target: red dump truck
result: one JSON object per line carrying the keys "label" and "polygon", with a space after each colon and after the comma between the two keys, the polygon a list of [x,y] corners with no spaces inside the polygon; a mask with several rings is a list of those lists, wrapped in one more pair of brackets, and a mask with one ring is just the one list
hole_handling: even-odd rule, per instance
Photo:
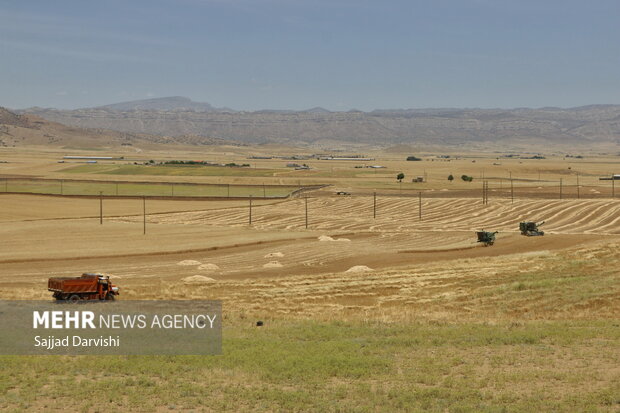
{"label": "red dump truck", "polygon": [[53,292],[53,297],[59,300],[79,301],[80,300],[114,300],[115,296],[119,295],[119,288],[110,282],[109,276],[93,273],[85,273],[80,277],[53,277],[48,279],[48,290]]}

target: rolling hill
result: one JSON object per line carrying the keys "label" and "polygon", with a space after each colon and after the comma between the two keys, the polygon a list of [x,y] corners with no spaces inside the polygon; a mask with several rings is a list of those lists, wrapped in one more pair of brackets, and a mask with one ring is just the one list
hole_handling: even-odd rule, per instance
{"label": "rolling hill", "polygon": [[17,114],[5,108],[0,107],[0,147],[17,147],[25,145],[36,145],[74,147],[130,147],[137,144],[141,145],[150,144],[162,145],[169,144],[200,145],[239,145],[238,142],[188,134],[175,137],[171,137],[154,134],[150,134],[126,132],[101,128],[84,128],[76,126],[68,126],[30,114]]}

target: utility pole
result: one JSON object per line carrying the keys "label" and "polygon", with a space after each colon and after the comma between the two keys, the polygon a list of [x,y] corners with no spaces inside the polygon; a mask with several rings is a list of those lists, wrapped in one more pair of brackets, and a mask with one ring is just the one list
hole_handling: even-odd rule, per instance
{"label": "utility pole", "polygon": [[576,176],[577,178],[577,199],[580,199],[580,189],[579,180],[579,176],[578,172]]}
{"label": "utility pole", "polygon": [[376,219],[376,207],[377,205],[376,190],[373,194],[373,219]]}
{"label": "utility pole", "polygon": [[485,181],[485,205],[489,204],[488,203],[488,181]]}
{"label": "utility pole", "polygon": [[485,181],[486,188],[485,191],[485,201],[488,206],[489,192],[489,182],[487,181]]}
{"label": "utility pole", "polygon": [[102,221],[103,201],[103,193],[104,192],[100,191],[100,225],[102,225]]}
{"label": "utility pole", "polygon": [[511,203],[514,203],[514,192],[513,181],[511,177],[510,181],[511,189]]}
{"label": "utility pole", "polygon": [[143,235],[147,234],[146,233],[146,198],[147,197],[143,196]]}
{"label": "utility pole", "polygon": [[249,225],[252,225],[252,195],[250,195],[249,200]]}
{"label": "utility pole", "polygon": [[483,181],[483,204],[487,205],[488,204],[489,192],[489,182],[487,181]]}
{"label": "utility pole", "polygon": [[308,198],[309,197],[305,196],[305,228],[308,229]]}

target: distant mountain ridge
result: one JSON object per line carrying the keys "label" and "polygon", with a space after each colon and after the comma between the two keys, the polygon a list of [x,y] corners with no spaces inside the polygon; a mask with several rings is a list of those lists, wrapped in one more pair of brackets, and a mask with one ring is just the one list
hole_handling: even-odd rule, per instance
{"label": "distant mountain ridge", "polygon": [[143,134],[98,128],[82,128],[63,124],[47,120],[32,114],[17,114],[0,106],[0,147],[15,147],[27,145],[90,147],[104,147],[121,149],[135,152],[130,148],[136,145],[148,145],[152,144],[161,145],[177,144],[190,145],[230,145],[239,146],[244,144],[238,142],[202,136],[186,135],[173,137],[148,134]]}
{"label": "distant mountain ridge", "polygon": [[371,112],[351,110],[347,112],[332,112],[319,107],[301,111],[284,110],[238,111],[217,109],[207,103],[199,103],[183,97],[173,97],[121,103],[95,108],[64,110],[32,108],[18,112],[34,114],[59,123],[86,128],[110,129],[132,133],[142,133],[166,136],[192,136],[195,142],[200,136],[249,143],[314,143],[324,141],[337,141],[379,145],[409,144],[418,143],[444,145],[459,145],[476,144],[484,149],[486,143],[528,142],[538,144],[587,145],[597,143],[620,144],[620,105],[592,105],[574,108],[459,109],[454,108],[404,109],[375,110]]}
{"label": "distant mountain ridge", "polygon": [[146,99],[123,102],[96,107],[92,109],[101,109],[117,111],[137,111],[142,110],[147,111],[151,110],[162,111],[187,111],[191,110],[199,112],[226,111],[232,111],[231,109],[223,108],[214,108],[211,104],[203,102],[195,102],[188,98],[179,96],[167,97]]}
{"label": "distant mountain ridge", "polygon": [[11,126],[22,127],[26,127],[30,126],[30,123],[26,116],[20,115],[6,109],[7,108],[0,107],[0,124]]}
{"label": "distant mountain ridge", "polygon": [[[76,109],[78,110],[87,109],[99,109],[117,111],[185,111],[208,112],[239,112],[236,110],[224,107],[219,108],[205,102],[196,102],[187,97],[177,96],[167,97],[153,98],[129,101],[89,108]],[[299,111],[299,112],[316,113],[332,113],[328,110],[319,106],[308,109]],[[257,112],[270,113],[294,113],[298,111],[292,110],[264,109]]]}

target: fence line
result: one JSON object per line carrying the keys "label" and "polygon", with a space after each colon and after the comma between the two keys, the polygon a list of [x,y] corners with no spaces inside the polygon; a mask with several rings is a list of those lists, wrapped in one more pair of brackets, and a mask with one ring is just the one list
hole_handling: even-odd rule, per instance
{"label": "fence line", "polygon": [[99,180],[67,179],[25,178],[6,177],[0,188],[0,193],[65,196],[70,197],[86,197],[99,196],[101,192],[106,197],[132,198],[145,196],[164,199],[223,199],[227,198],[240,199],[252,196],[256,199],[282,199],[294,196],[304,191],[320,189],[327,185],[308,185],[300,187],[296,185],[258,184],[230,184],[156,181],[121,181]]}
{"label": "fence line", "polygon": [[[389,197],[417,197],[420,191],[427,198],[475,198],[482,199],[482,204],[491,203],[490,196],[494,199],[506,199],[510,201],[521,199],[560,199],[564,200],[579,199],[609,199],[618,198],[615,193],[615,185],[612,180],[609,185],[566,185],[563,180],[562,185],[548,186],[539,188],[535,186],[518,186],[514,185],[492,186],[490,182],[484,180],[481,186],[473,185],[470,189],[465,188],[441,190],[435,189],[426,189],[422,187],[403,189],[385,189],[381,191],[376,191],[376,196]],[[352,194],[352,196],[373,196],[373,192],[364,194]]]}

